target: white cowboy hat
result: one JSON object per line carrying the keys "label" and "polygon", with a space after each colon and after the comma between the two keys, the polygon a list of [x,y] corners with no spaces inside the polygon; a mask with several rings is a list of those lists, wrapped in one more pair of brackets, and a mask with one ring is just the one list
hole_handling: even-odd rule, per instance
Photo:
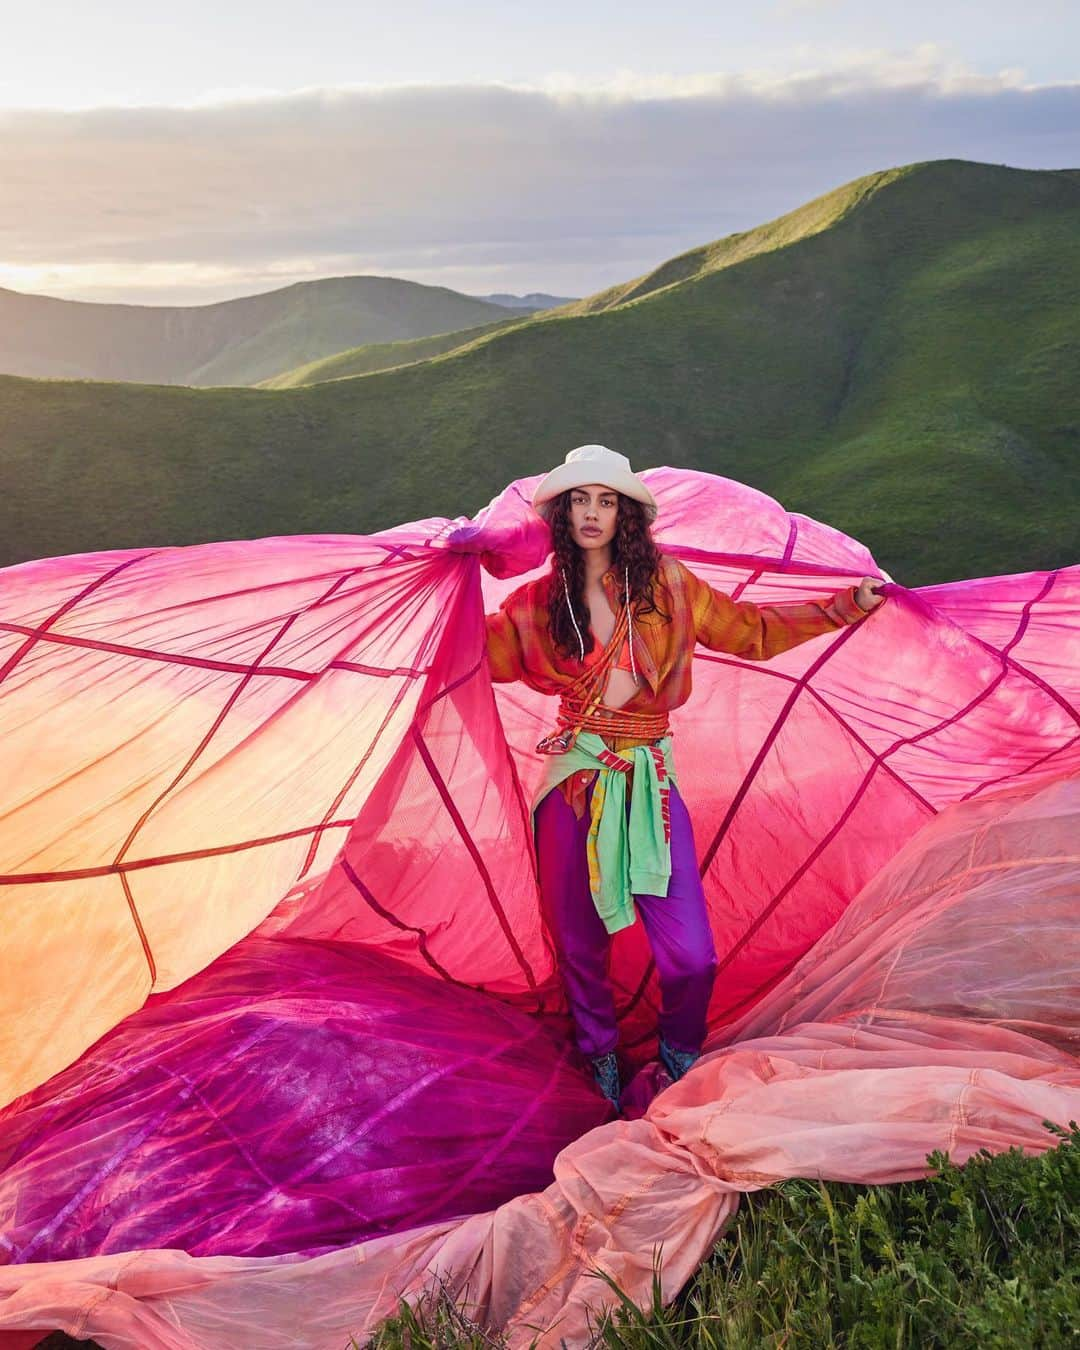
{"label": "white cowboy hat", "polygon": [[626,456],[601,445],[590,444],[577,447],[568,452],[564,462],[548,473],[535,490],[532,501],[533,506],[545,520],[549,519],[555,498],[568,489],[594,484],[605,486],[642,503],[646,509],[646,518],[650,524],[657,518],[657,504],[653,495],[640,477],[633,472]]}

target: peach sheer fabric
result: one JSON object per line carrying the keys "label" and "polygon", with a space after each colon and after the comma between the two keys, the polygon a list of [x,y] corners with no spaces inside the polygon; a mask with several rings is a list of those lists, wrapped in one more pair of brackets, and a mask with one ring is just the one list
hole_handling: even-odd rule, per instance
{"label": "peach sheer fabric", "polygon": [[[0,1328],[11,1346],[57,1326],[114,1347],[335,1346],[366,1331],[438,1271],[513,1337],[580,1344],[607,1287],[587,1273],[598,1264],[644,1300],[658,1243],[668,1297],[691,1275],[745,1192],[791,1174],[881,1182],[921,1175],[929,1150],[1051,1146],[1041,1122],[1079,1117],[1075,902],[1080,871],[1080,567],[909,590],[895,583],[869,620],[760,664],[700,651],[692,700],[671,719],[720,958],[706,1056],[684,1081],[650,1101],[657,990],[639,924],[616,937],[611,962],[639,1118],[606,1124],[580,1074],[567,1071],[568,1024],[537,902],[526,806],[542,767],[532,752],[551,710],[523,685],[492,687],[483,664],[484,612],[545,563],[546,529],[527,505],[534,479],[513,482],[476,520],[423,520],[372,536],[305,536],[80,555],[7,568],[0,594],[0,877],[6,914],[0,1013],[0,1181]],[[162,1124],[140,1112],[139,1076],[159,1069],[153,1029],[169,1021],[181,1053],[197,1017],[209,1048],[257,1015],[273,1030],[243,1049],[244,1119],[312,1109],[312,1095],[274,1089],[275,1055],[286,1042],[296,1064],[329,1025],[345,1046],[395,1046],[396,1078],[356,1108],[390,1146],[401,1203],[377,1223],[290,1229],[289,1191],[271,1249],[238,1221],[209,1247],[149,1221]],[[644,474],[661,507],[655,537],[714,585],[762,603],[819,595],[880,571],[862,545],[741,485],[710,475],[661,468]],[[417,1121],[441,1110],[488,1117],[506,1092],[503,1135],[478,1134],[458,1162],[472,1180],[434,1221],[428,1159],[405,1155]],[[206,1130],[224,1120],[208,1058],[168,1070],[184,1104],[212,1102],[174,1159],[213,1194]],[[487,1158],[516,1158],[512,1121],[524,1099],[554,1161],[546,1187],[519,1161],[505,1171],[501,1204],[482,1185]],[[426,1000],[443,1000],[446,1017],[427,1014],[430,1093],[420,1113],[398,1024]],[[550,1048],[477,1084],[462,1068],[537,1025]],[[67,1115],[124,1070],[126,1095],[112,1099],[118,1136]],[[335,1157],[370,1162],[361,1119]],[[329,963],[368,962],[355,994]],[[114,1217],[117,1194],[137,1194],[144,1209]],[[252,1153],[235,1128],[220,1150]],[[240,991],[237,962],[260,970]],[[159,1240],[121,1245],[136,1230]]]}

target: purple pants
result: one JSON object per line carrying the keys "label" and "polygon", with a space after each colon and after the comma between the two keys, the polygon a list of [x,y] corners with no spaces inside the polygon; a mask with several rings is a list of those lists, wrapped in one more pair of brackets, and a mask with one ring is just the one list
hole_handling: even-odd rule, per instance
{"label": "purple pants", "polygon": [[[614,1050],[618,1037],[613,993],[606,976],[609,936],[597,912],[589,888],[586,848],[589,820],[588,808],[578,821],[559,789],[549,790],[535,811],[535,826],[542,906],[558,952],[563,983],[575,1022],[578,1047],[589,1058]],[[673,784],[671,792],[671,875],[667,896],[635,895],[634,900],[655,960],[661,991],[660,1031],[671,1048],[684,1051],[699,1051],[705,1034],[705,1016],[716,970],[717,960],[698,869],[692,825],[685,805]],[[586,798],[591,804],[592,784]]]}

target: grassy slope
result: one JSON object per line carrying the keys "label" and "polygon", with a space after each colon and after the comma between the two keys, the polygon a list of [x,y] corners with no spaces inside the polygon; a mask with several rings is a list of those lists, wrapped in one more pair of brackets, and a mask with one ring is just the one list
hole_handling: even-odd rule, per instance
{"label": "grassy slope", "polygon": [[167,389],[156,387],[0,379],[0,423],[5,429],[0,471],[8,482],[3,561],[96,548],[323,531],[364,532],[427,515],[472,514],[511,478],[547,468],[576,443],[599,440],[627,451],[638,468],[667,462],[735,476],[865,539],[886,569],[906,584],[1064,564],[1079,557],[1080,347],[1071,329],[1080,277],[1080,171],[1025,171],[939,160],[862,179],[816,201],[774,225],[694,253],[681,281],[660,269],[621,298],[544,314],[433,360],[359,378],[283,391]]}
{"label": "grassy slope", "polygon": [[259,382],[257,388],[286,389],[326,382],[330,380],[374,373],[425,360],[463,347],[488,334],[525,321],[527,313],[523,313],[487,324],[429,337],[357,346],[316,361],[308,363]]}

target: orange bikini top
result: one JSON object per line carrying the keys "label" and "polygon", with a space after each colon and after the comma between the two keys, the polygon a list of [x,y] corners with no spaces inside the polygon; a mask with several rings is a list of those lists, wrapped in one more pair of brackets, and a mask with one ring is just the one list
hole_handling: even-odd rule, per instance
{"label": "orange bikini top", "polygon": [[610,749],[612,738],[631,736],[636,744],[657,740],[670,734],[667,713],[625,709],[612,709],[602,705],[602,688],[614,668],[633,670],[628,639],[632,633],[629,606],[622,606],[619,612],[609,641],[602,647],[594,641],[594,650],[583,658],[583,669],[561,693],[557,729],[537,742],[536,751],[540,754],[562,754],[568,752],[580,731],[586,730],[604,738]]}
{"label": "orange bikini top", "polygon": [[[629,638],[625,637],[612,669],[619,669],[633,673],[630,656]],[[603,652],[603,646],[594,636],[594,648],[584,657],[584,666],[593,667],[599,660]]]}

